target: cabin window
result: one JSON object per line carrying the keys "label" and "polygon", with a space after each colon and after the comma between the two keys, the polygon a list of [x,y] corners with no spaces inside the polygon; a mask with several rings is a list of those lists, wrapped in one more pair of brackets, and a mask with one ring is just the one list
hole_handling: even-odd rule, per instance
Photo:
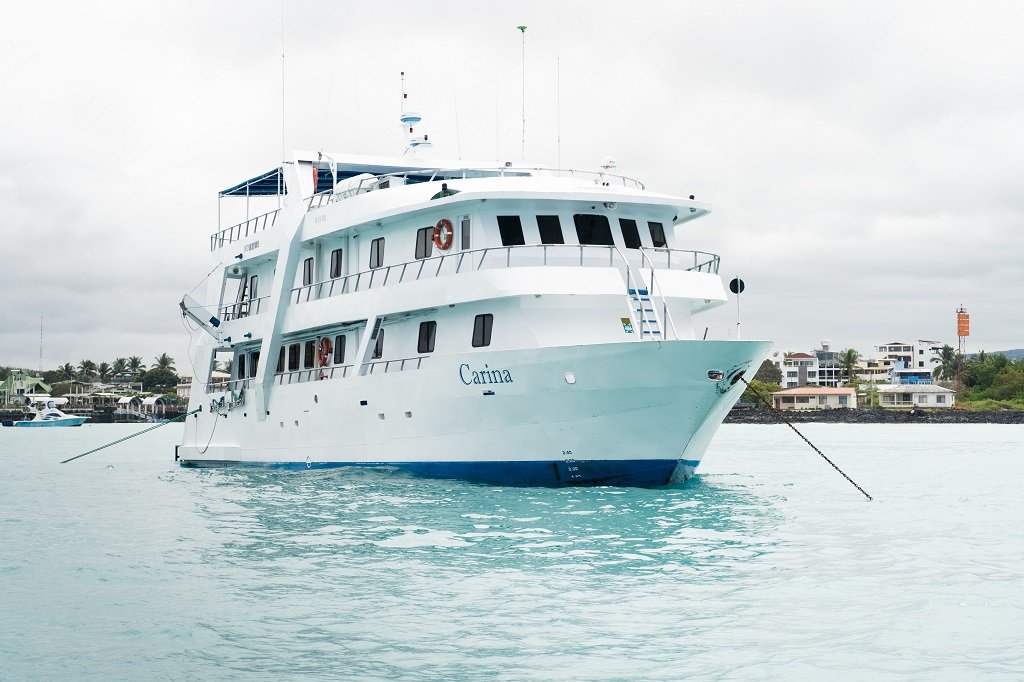
{"label": "cabin window", "polygon": [[467,215],[461,218],[461,246],[462,250],[469,250],[471,247],[471,226],[470,219]]}
{"label": "cabin window", "polygon": [[304,259],[303,264],[302,285],[305,286],[312,284],[313,280],[313,271],[314,259],[312,257]]}
{"label": "cabin window", "polygon": [[608,220],[606,216],[599,214],[575,214],[574,219],[579,245],[601,245],[610,246],[614,245]]}
{"label": "cabin window", "polygon": [[652,240],[652,245],[656,248],[663,248],[667,245],[663,224],[660,222],[649,221],[648,223]]}
{"label": "cabin window", "polygon": [[436,321],[428,321],[420,323],[419,330],[417,353],[430,353],[434,351],[435,346],[436,328],[437,326]]}
{"label": "cabin window", "polygon": [[343,334],[341,335],[335,335],[334,346],[334,355],[333,360],[334,364],[343,364],[345,359],[346,351],[346,344],[347,336]]}
{"label": "cabin window", "polygon": [[376,239],[372,240],[370,247],[370,257],[369,266],[372,270],[381,267],[383,263],[384,247],[384,238],[381,237]]}
{"label": "cabin window", "polygon": [[619,221],[623,237],[623,241],[626,248],[637,249],[641,248],[641,241],[636,221],[632,219],[620,218]]}
{"label": "cabin window", "polygon": [[252,275],[249,280],[249,287],[248,296],[251,301],[257,298],[258,284],[258,275]]}
{"label": "cabin window", "polygon": [[300,345],[297,343],[290,345],[288,351],[288,371],[296,371],[299,369],[300,359]]}
{"label": "cabin window", "polygon": [[379,359],[382,357],[384,344],[384,330],[382,327],[378,332],[375,342],[372,359]]}
{"label": "cabin window", "polygon": [[249,377],[255,377],[257,372],[260,355],[260,351],[253,351],[250,355]]}
{"label": "cabin window", "polygon": [[432,255],[433,235],[433,227],[424,227],[417,231],[416,236],[415,259],[423,259],[428,258]]}
{"label": "cabin window", "polygon": [[279,350],[279,355],[277,364],[276,369],[276,373],[283,373],[285,370],[285,362],[286,352],[285,347],[282,346]]}
{"label": "cabin window", "polygon": [[332,279],[341,277],[342,273],[342,263],[343,249],[336,249],[331,252],[330,269],[330,276]]}
{"label": "cabin window", "polygon": [[237,361],[237,378],[242,379],[246,378],[246,355],[247,354],[243,353],[238,356]]}
{"label": "cabin window", "polygon": [[316,340],[309,340],[304,343],[303,366],[304,369],[310,369],[315,366],[316,346]]}
{"label": "cabin window", "polygon": [[483,314],[475,316],[472,341],[472,347],[484,347],[490,345],[493,320],[493,314]]}
{"label": "cabin window", "polygon": [[497,216],[498,226],[502,244],[504,246],[509,246],[524,245],[525,241],[520,218],[519,216]]}
{"label": "cabin window", "polygon": [[537,220],[541,244],[565,244],[564,239],[559,219],[557,215],[538,215]]}

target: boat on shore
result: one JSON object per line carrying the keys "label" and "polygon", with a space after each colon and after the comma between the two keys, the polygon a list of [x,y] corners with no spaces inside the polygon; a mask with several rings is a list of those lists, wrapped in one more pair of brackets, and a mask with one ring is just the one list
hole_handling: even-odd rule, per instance
{"label": "boat on shore", "polygon": [[[309,469],[348,466],[396,468],[420,475],[519,485],[661,485],[692,476],[718,427],[742,392],[741,378],[768,353],[770,341],[704,340],[694,330],[697,315],[727,302],[717,255],[683,248],[685,226],[712,210],[706,202],[649,191],[639,180],[613,173],[610,163],[592,171],[437,162],[411,154],[390,158],[296,151],[284,164],[220,192],[220,198],[276,199],[280,207],[214,232],[210,239],[212,275],[204,300],[218,302],[210,309],[186,295],[181,312],[203,331],[192,358],[196,372],[184,434],[174,456],[184,467],[260,467]],[[230,360],[231,380],[213,380],[213,370]]]}

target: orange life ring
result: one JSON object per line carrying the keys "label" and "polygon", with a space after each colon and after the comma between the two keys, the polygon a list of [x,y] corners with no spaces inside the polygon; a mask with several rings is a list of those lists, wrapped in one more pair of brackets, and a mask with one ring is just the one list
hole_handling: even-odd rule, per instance
{"label": "orange life ring", "polygon": [[322,367],[327,365],[330,359],[332,348],[332,344],[330,338],[324,336],[320,341],[317,357],[320,366]]}
{"label": "orange life ring", "polygon": [[449,249],[453,242],[454,230],[451,222],[447,219],[441,219],[436,225],[433,230],[433,240],[438,249],[444,251]]}

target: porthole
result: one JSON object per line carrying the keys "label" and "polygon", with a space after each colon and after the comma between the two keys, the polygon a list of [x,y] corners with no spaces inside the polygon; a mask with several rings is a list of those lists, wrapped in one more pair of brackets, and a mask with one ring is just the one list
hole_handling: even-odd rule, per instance
{"label": "porthole", "polygon": [[717,382],[724,380],[725,375],[723,371],[719,370],[712,369],[707,371],[707,376],[710,381]]}

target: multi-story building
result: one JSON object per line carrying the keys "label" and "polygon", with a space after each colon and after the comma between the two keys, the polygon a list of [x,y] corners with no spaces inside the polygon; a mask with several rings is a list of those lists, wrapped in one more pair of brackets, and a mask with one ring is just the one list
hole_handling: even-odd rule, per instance
{"label": "multi-story building", "polygon": [[926,340],[918,340],[914,342],[906,342],[896,341],[883,344],[876,347],[879,360],[888,361],[890,367],[889,378],[894,383],[932,383],[932,373],[937,362],[944,344],[938,341]]}

